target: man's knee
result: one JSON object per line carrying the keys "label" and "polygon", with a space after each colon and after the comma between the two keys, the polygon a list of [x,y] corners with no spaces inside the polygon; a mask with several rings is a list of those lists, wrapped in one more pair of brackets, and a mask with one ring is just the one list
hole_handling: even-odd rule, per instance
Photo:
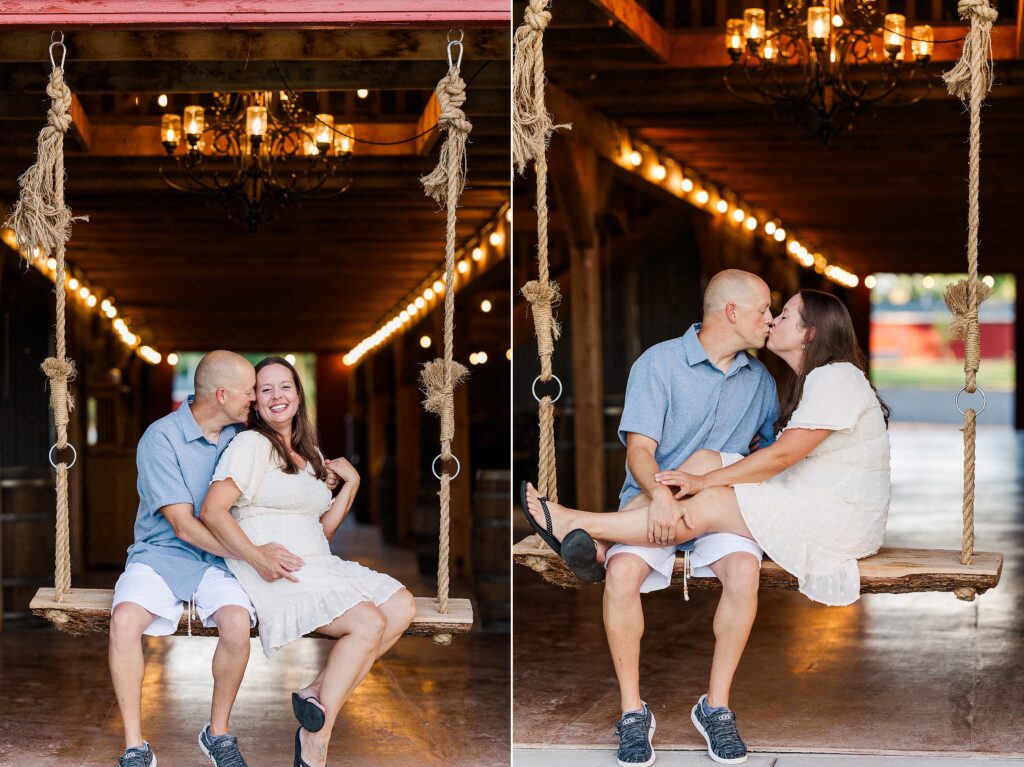
{"label": "man's knee", "polygon": [[152,619],[151,615],[142,606],[132,603],[125,602],[116,606],[112,612],[110,620],[110,642],[119,643],[136,641],[141,641],[142,636],[145,629]]}
{"label": "man's knee", "polygon": [[608,598],[616,599],[639,598],[641,586],[649,573],[651,568],[644,560],[634,554],[626,553],[621,553],[612,557],[608,563],[605,584],[605,593]]}
{"label": "man's knee", "polygon": [[242,606],[228,605],[217,610],[213,617],[214,622],[218,628],[218,633],[221,640],[233,644],[249,644],[251,621],[249,611]]}
{"label": "man's knee", "polygon": [[756,596],[759,587],[760,569],[760,564],[754,555],[746,552],[735,552],[721,559],[719,576],[724,591],[737,596]]}

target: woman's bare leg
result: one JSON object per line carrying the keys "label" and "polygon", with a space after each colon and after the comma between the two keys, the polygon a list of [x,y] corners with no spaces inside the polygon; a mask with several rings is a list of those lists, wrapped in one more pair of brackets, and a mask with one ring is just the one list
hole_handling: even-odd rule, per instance
{"label": "woman's bare leg", "polygon": [[[559,541],[570,531],[579,527],[596,539],[645,546],[650,545],[647,536],[647,504],[614,513],[594,513],[571,509],[547,500],[547,505],[551,515],[554,537]],[[753,538],[741,516],[733,488],[715,486],[676,503],[693,525],[689,528],[681,517],[673,542],[677,544],[711,532],[729,532],[749,538]],[[540,525],[544,525],[544,515],[536,489],[530,483],[527,488],[528,509]]]}

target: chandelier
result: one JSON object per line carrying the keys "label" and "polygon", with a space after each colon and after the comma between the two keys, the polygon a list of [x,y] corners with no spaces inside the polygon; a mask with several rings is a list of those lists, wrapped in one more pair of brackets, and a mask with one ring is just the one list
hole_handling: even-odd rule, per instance
{"label": "chandelier", "polygon": [[[777,117],[795,122],[802,129],[827,144],[831,136],[848,132],[862,115],[873,113],[876,107],[906,106],[920,102],[932,88],[933,78],[926,65],[930,61],[934,44],[933,29],[927,25],[914,26],[907,36],[905,16],[878,12],[873,0],[832,0],[811,4],[802,0],[782,0],[777,9],[768,14],[762,8],[748,8],[741,19],[728,19],[726,27],[726,48],[733,62],[725,74],[725,85],[732,94],[749,101],[770,106]],[[905,41],[909,41],[913,61],[906,61]]]}
{"label": "chandelier", "polygon": [[[203,197],[220,206],[231,219],[246,225],[250,232],[306,199],[325,199],[346,192],[352,181],[347,169],[354,142],[354,131],[350,124],[335,124],[333,114],[317,114],[312,120],[293,94],[268,92],[213,94],[214,106],[188,105],[182,116],[164,113],[161,124],[161,140],[168,155],[160,165],[160,174],[172,188]],[[184,135],[184,152],[174,155]]]}

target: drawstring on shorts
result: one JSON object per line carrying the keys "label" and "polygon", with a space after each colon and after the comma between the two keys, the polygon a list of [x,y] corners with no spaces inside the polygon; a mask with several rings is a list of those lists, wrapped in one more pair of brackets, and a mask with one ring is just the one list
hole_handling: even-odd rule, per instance
{"label": "drawstring on shorts", "polygon": [[688,586],[688,579],[691,575],[690,550],[684,550],[683,575],[683,587],[684,601],[689,601]]}

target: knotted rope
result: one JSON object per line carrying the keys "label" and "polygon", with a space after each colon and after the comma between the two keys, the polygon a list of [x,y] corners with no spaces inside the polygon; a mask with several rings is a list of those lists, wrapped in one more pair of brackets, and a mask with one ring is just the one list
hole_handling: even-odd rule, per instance
{"label": "knotted rope", "polygon": [[[441,457],[446,463],[452,459],[451,445],[455,434],[454,389],[466,379],[469,369],[453,360],[456,228],[458,203],[464,189],[466,176],[466,142],[472,126],[462,109],[465,99],[465,85],[457,65],[452,65],[445,76],[440,80],[435,91],[440,106],[439,129],[447,132],[436,169],[421,179],[427,195],[446,207],[447,218],[445,259],[444,356],[424,364],[420,379],[425,398],[423,405],[426,411],[440,415],[441,424],[440,435]],[[440,511],[437,603],[439,612],[448,612],[451,478],[446,468],[440,476]],[[440,634],[433,637],[435,643],[448,646],[452,640],[451,634]]]}
{"label": "knotted rope", "polygon": [[[64,81],[62,68],[54,64],[46,90],[52,101],[46,124],[40,131],[37,146],[37,160],[19,179],[19,198],[6,224],[15,231],[19,251],[27,261],[35,257],[36,249],[55,258],[56,332],[56,356],[48,358],[41,364],[50,384],[50,401],[57,437],[55,447],[62,450],[68,447],[68,427],[74,402],[67,385],[76,376],[75,363],[66,357],[65,243],[70,239],[72,222],[88,217],[74,217],[64,199],[64,136],[71,124],[71,93]],[[71,575],[68,494],[68,465],[63,460],[56,464],[56,504],[55,601],[61,602],[70,590]]]}
{"label": "knotted rope", "polygon": [[[538,237],[538,279],[526,283],[520,291],[530,305],[533,318],[541,369],[540,379],[546,383],[553,377],[551,359],[555,342],[560,337],[560,328],[552,312],[561,299],[558,285],[550,280],[548,244],[547,164],[546,153],[551,134],[559,128],[572,126],[554,124],[545,104],[545,82],[543,47],[543,35],[552,18],[547,0],[528,0],[523,22],[514,35],[513,92],[513,159],[519,174],[524,173],[528,163],[533,160],[536,179],[536,202]],[[554,438],[554,403],[550,395],[539,399],[540,438],[537,487],[541,495],[557,502],[557,473]]]}
{"label": "knotted rope", "polygon": [[[968,278],[948,287],[944,298],[954,317],[950,329],[953,336],[965,340],[965,391],[972,394],[977,388],[976,378],[980,363],[980,337],[977,307],[989,294],[989,288],[978,280],[981,107],[992,85],[993,73],[991,42],[991,29],[998,15],[987,0],[959,0],[958,9],[960,17],[970,21],[970,30],[965,40],[963,54],[957,65],[943,76],[950,93],[969,105],[970,114],[968,221]],[[964,480],[961,564],[969,564],[973,555],[974,533],[976,411],[969,407],[964,414]],[[962,587],[954,591],[959,600],[972,601],[976,595],[974,588]]]}

